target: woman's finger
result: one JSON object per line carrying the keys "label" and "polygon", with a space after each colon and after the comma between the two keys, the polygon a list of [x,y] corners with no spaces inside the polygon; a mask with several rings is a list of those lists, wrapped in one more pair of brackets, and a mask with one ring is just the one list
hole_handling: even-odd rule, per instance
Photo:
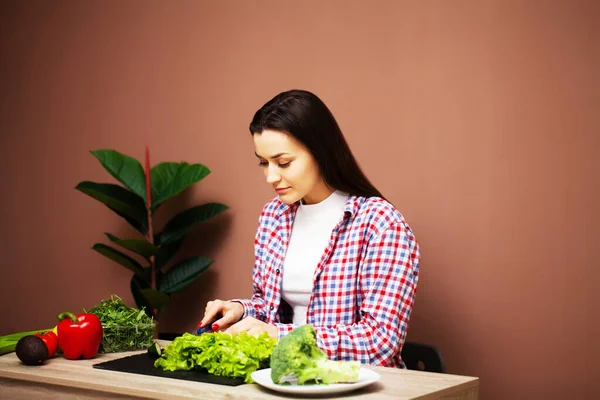
{"label": "woman's finger", "polygon": [[206,307],[204,316],[200,322],[200,326],[203,327],[215,319],[218,315],[218,314],[222,313],[223,305],[224,301],[218,300],[210,301],[208,302]]}
{"label": "woman's finger", "polygon": [[261,327],[254,326],[252,327],[246,331],[248,335],[255,336],[256,336],[264,332],[264,328],[262,327]]}
{"label": "woman's finger", "polygon": [[246,318],[234,324],[233,324],[226,329],[225,332],[231,334],[237,334],[242,332],[248,330],[252,321],[252,318]]}
{"label": "woman's finger", "polygon": [[243,307],[240,303],[236,302],[231,302],[227,301],[222,303],[223,305],[221,313],[223,315],[213,323],[216,326],[212,328],[214,330],[227,328],[234,324],[239,322],[243,315]]}

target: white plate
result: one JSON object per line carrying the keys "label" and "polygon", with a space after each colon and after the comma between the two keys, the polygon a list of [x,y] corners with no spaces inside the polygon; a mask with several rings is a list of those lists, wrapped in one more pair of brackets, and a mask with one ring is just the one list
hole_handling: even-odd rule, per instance
{"label": "white plate", "polygon": [[358,381],[354,383],[322,384],[289,385],[289,384],[282,385],[274,383],[271,378],[271,368],[254,371],[251,375],[252,379],[258,384],[262,386],[279,392],[297,394],[318,394],[339,393],[351,391],[364,387],[373,383],[380,379],[380,375],[374,371],[360,367]]}

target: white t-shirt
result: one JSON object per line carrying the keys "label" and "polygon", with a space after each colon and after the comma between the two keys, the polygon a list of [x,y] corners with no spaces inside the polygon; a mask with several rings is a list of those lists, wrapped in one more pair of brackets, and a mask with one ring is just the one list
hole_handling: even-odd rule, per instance
{"label": "white t-shirt", "polygon": [[329,242],[333,230],[340,220],[348,195],[335,190],[327,199],[315,204],[299,204],[293,224],[290,238],[283,266],[282,287],[282,298],[293,308],[293,324],[305,324],[307,308],[313,288],[313,274]]}

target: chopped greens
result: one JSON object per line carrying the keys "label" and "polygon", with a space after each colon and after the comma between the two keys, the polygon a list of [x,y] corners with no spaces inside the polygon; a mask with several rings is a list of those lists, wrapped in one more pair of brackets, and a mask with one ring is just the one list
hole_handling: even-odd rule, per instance
{"label": "chopped greens", "polygon": [[127,351],[141,349],[146,349],[153,343],[154,329],[155,324],[152,318],[146,315],[144,308],[140,309],[127,306],[119,296],[113,294],[109,300],[102,300],[100,304],[94,307],[87,312],[94,314],[100,319],[103,329],[103,337],[100,349],[100,353],[107,353]]}
{"label": "chopped greens", "polygon": [[259,369],[268,367],[270,356],[277,342],[265,333],[255,336],[249,335],[245,332],[235,335],[217,331],[218,332],[205,333],[199,336],[186,333],[176,338],[162,350],[162,355],[154,363],[155,367],[170,371],[204,369],[215,375],[236,378],[244,378],[246,383],[252,383],[251,373]]}

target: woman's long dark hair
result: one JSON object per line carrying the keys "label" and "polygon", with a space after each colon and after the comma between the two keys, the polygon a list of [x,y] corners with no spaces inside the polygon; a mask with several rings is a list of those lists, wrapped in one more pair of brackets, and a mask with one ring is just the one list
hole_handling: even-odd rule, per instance
{"label": "woman's long dark hair", "polygon": [[333,115],[326,105],[313,93],[301,90],[291,90],[279,94],[262,106],[255,114],[249,127],[252,135],[261,133],[266,129],[280,131],[290,134],[307,147],[315,159],[326,184],[333,189],[353,195],[368,197],[374,196],[383,198],[382,194],[374,187],[359,167]]}

